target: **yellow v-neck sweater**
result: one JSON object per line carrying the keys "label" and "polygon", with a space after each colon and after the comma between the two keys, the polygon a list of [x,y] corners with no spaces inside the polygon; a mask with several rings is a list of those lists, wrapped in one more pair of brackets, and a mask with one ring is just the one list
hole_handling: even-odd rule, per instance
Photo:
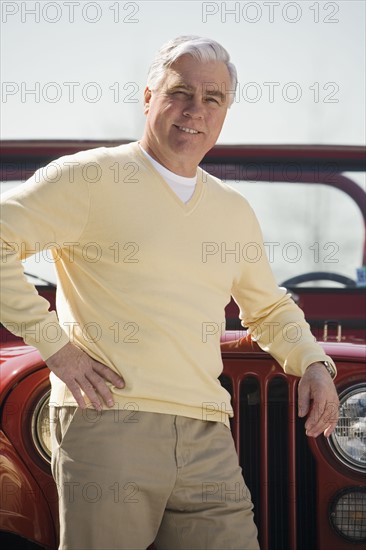
{"label": "yellow v-neck sweater", "polygon": [[[328,359],[315,341],[300,311],[283,289],[277,287],[265,255],[260,229],[250,206],[240,194],[199,168],[195,192],[188,203],[183,203],[170,188],[135,143],[112,148],[101,148],[61,158],[40,170],[27,182],[5,196],[3,203],[2,302],[2,319],[8,328],[39,349],[45,360],[70,340],[94,358],[119,372],[125,380],[125,389],[112,388],[117,408],[128,408],[226,422],[232,413],[229,395],[217,380],[221,372],[220,335],[224,329],[224,308],[232,295],[240,306],[242,321],[262,348],[270,352],[289,373],[301,375],[311,362]],[[52,249],[58,279],[57,314],[48,311],[49,305],[23,277],[20,259],[42,249]],[[73,397],[62,381],[52,374],[51,402],[56,405],[75,404]]]}

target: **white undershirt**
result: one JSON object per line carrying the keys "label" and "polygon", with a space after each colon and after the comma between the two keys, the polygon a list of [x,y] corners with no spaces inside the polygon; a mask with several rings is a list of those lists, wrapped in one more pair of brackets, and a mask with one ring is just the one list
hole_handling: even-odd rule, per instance
{"label": "white undershirt", "polygon": [[185,203],[189,201],[193,194],[196,186],[197,176],[191,177],[186,177],[178,175],[171,171],[166,168],[149,155],[139,144],[141,150],[150,161],[156,169],[164,179],[173,191],[174,191],[181,201]]}

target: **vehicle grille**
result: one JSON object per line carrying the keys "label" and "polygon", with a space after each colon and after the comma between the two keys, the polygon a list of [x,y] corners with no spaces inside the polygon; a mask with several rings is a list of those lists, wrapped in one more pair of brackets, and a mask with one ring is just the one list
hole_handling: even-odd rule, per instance
{"label": "vehicle grille", "polygon": [[308,446],[304,428],[304,420],[297,417],[296,395],[298,379],[281,373],[271,364],[269,369],[243,367],[243,362],[236,360],[224,360],[224,373],[221,379],[222,385],[231,393],[235,416],[231,425],[246,483],[251,492],[255,513],[255,519],[259,532],[261,550],[316,550],[316,479],[315,462]]}

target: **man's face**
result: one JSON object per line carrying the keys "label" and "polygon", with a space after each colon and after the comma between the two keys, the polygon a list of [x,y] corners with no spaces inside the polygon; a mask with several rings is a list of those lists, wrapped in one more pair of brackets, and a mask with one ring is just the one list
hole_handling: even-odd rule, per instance
{"label": "man's face", "polygon": [[194,176],[198,165],[207,151],[211,149],[216,142],[224,122],[230,97],[230,77],[227,67],[223,62],[213,61],[205,63],[198,61],[189,55],[183,55],[166,71],[164,79],[157,90],[152,91],[147,87],[144,94],[145,102],[144,111],[147,117],[144,135],[141,144],[147,152],[167,168],[180,175],[187,176]]}

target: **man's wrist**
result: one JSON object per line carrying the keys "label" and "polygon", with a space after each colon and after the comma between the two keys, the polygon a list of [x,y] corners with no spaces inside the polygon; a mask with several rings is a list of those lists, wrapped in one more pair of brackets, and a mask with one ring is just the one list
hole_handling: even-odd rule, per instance
{"label": "man's wrist", "polygon": [[337,372],[336,368],[335,367],[331,362],[327,361],[318,361],[308,365],[307,369],[308,368],[315,365],[320,367],[321,366],[325,368],[333,380],[336,378]]}

